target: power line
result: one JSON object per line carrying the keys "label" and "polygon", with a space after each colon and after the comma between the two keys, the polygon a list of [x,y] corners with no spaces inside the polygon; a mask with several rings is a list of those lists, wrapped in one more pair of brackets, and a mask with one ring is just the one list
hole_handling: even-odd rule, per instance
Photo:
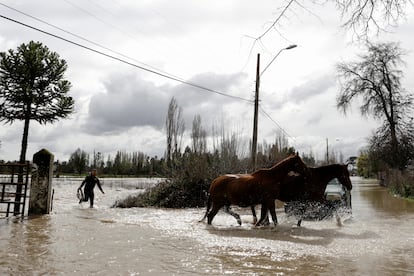
{"label": "power line", "polygon": [[154,70],[143,67],[122,59],[81,44],[51,33],[19,21],[0,14],[0,17],[15,23],[42,33],[64,41],[71,44],[112,59],[134,67],[165,78],[178,82],[209,92],[235,99],[240,100],[247,102],[252,103],[252,100],[250,100],[236,96],[228,94],[212,89],[203,86],[198,84],[194,83],[163,73],[158,72]]}
{"label": "power line", "polygon": [[[69,5],[103,24],[113,29],[132,40],[141,44],[143,43],[134,33],[129,31],[123,27],[114,24],[107,20],[108,19],[105,15],[103,18],[98,16],[91,12],[87,9],[75,4],[71,1],[67,0],[62,0]],[[159,47],[156,47],[161,44],[158,39],[155,39],[151,37],[149,38],[155,42],[152,46],[150,50],[156,52],[158,56],[163,54],[154,49]],[[114,15],[114,14],[101,6],[89,0],[94,6],[99,8],[114,17],[119,21],[119,16]],[[138,31],[140,33],[146,36],[146,33],[134,26],[134,32]],[[84,4],[84,2],[81,3]]]}
{"label": "power line", "polygon": [[[151,43],[151,51],[155,52],[159,56],[163,56],[165,60],[167,57],[163,53],[159,51],[159,44],[164,46],[167,42],[170,48],[180,49],[181,51],[187,47],[189,43],[178,43],[181,45],[177,45],[177,41],[174,41],[174,43],[168,43],[173,41],[169,41],[168,36],[163,36],[162,39],[152,37],[147,35],[147,33],[136,25],[133,26],[129,24],[129,28],[125,28],[120,25],[111,23],[106,16],[101,17],[95,14],[84,7],[75,4],[70,0],[62,0],[83,13],[104,24],[115,30],[121,34],[129,38],[138,43],[138,45],[145,43],[140,39],[136,36],[135,32],[139,32],[140,34],[145,36],[149,39],[155,43]],[[119,24],[119,16],[110,11],[106,8],[96,3],[92,0],[87,0],[92,4],[100,9],[104,11],[108,14],[117,19]],[[163,18],[168,24],[167,24],[171,29],[174,22],[168,22],[167,19],[157,12],[152,11],[155,15]],[[210,54],[211,56],[211,53],[207,51],[203,55]],[[120,7],[124,9],[119,3],[115,3]],[[182,29],[177,31],[183,33]],[[177,77],[171,74],[170,75]],[[133,32],[130,31],[133,30]]]}
{"label": "power line", "polygon": [[[14,19],[10,18],[0,14],[0,17],[28,28],[32,29],[74,45],[93,52],[126,64],[137,68],[160,76],[172,80],[209,92],[236,99],[244,101],[249,103],[253,103],[253,100],[250,100],[236,96],[231,95],[212,89],[190,82],[168,73],[134,59],[88,39],[54,25],[45,21],[6,5],[0,2],[0,5],[4,6],[17,12],[33,19],[68,34],[99,47],[111,52],[119,55],[154,69],[154,70],[149,69],[132,63],[122,59],[105,53],[81,44],[62,37],[40,29],[29,25]],[[261,112],[271,121],[287,136],[293,139],[295,139],[279,124],[260,106],[259,107]]]}
{"label": "power line", "polygon": [[0,6],[1,5],[10,9],[16,12],[24,15],[30,18],[40,22],[54,28],[59,30],[65,33],[73,36],[84,41],[92,44],[106,50],[116,54],[123,57],[134,61],[138,63],[148,67],[175,78],[183,80],[183,79],[179,77],[152,66],[148,64],[144,63],[126,55],[95,42],[74,33],[61,28],[55,25],[50,23],[31,15],[24,12],[16,9],[5,4],[0,2]]}
{"label": "power line", "polygon": [[[74,0],[62,0],[64,1],[86,14],[103,23],[109,26],[120,33],[132,39],[140,45],[145,44],[145,40],[139,39],[136,35],[136,31],[154,43],[148,42],[151,46],[151,51],[156,52],[157,56],[162,56],[165,60],[169,58],[161,51],[158,50],[165,48],[168,44],[168,48],[179,50],[180,53],[185,52],[187,53],[192,44],[189,40],[183,29],[173,21],[170,20],[157,11],[152,9],[150,6],[145,9],[146,13],[150,13],[166,22],[166,26],[162,27],[164,31],[168,31],[167,28],[172,32],[179,32],[182,38],[177,40],[171,40],[168,35],[160,37],[154,37],[148,34],[146,30],[141,28],[141,25],[128,24],[127,28],[121,25],[117,24],[121,22],[118,15],[114,13],[102,5],[96,3],[94,2],[100,0],[88,0],[88,2],[116,19],[115,24],[111,22],[107,16],[99,16],[90,11],[84,5],[78,6],[70,2]],[[211,51],[204,51],[203,54],[204,58],[210,55],[210,59],[213,58]],[[125,11],[125,7],[117,1],[115,4]],[[214,68],[221,68],[222,64],[215,63]],[[185,42],[180,40],[185,38]]]}
{"label": "power line", "polygon": [[287,136],[290,138],[294,139],[294,137],[293,137],[279,124],[260,106],[259,107],[260,111],[271,121]]}
{"label": "power line", "polygon": [[129,37],[135,40],[136,40],[136,37],[133,36],[122,29],[102,19],[85,9],[75,4],[68,0],[62,0],[65,2],[75,8],[81,11],[91,17],[105,25],[106,25],[112,28]]}

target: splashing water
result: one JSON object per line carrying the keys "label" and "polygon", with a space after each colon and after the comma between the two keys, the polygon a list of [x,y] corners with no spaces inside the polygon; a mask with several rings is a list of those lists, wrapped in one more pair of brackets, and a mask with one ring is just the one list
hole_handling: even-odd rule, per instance
{"label": "splashing water", "polygon": [[271,226],[257,227],[252,226],[252,216],[249,208],[234,208],[241,216],[243,224],[239,226],[234,218],[223,212],[219,212],[212,225],[197,222],[205,212],[204,208],[196,209],[172,209],[138,208],[122,209],[110,208],[115,201],[143,191],[144,186],[152,185],[160,180],[155,180],[150,184],[139,184],[140,179],[104,180],[105,195],[95,192],[96,208],[90,209],[87,203],[79,204],[75,192],[81,180],[54,180],[54,208],[52,214],[22,221],[0,220],[0,274],[73,274],[134,275],[138,274],[171,275],[214,275],[223,274],[246,275],[270,275],[349,274],[404,275],[414,273],[414,238],[412,234],[414,227],[414,203],[394,197],[374,182],[353,177],[352,206],[352,216],[348,213],[340,213],[342,226],[338,226],[334,218],[320,221],[304,221],[301,227],[297,227],[295,218],[286,217],[283,208],[277,209],[279,224],[276,228]]}

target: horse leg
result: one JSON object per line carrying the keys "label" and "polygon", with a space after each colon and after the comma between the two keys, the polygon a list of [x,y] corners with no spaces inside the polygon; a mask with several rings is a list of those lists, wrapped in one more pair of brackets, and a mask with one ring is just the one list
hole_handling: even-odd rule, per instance
{"label": "horse leg", "polygon": [[259,212],[263,213],[263,216],[262,225],[269,225],[270,223],[269,218],[269,214],[268,210],[266,206],[262,204],[262,210]]}
{"label": "horse leg", "polygon": [[301,227],[301,224],[303,216],[306,214],[306,207],[304,207],[303,211],[301,208],[301,212],[303,213],[299,214],[302,216],[298,219],[297,226],[297,227]]}
{"label": "horse leg", "polygon": [[301,227],[302,218],[305,216],[308,205],[309,204],[303,203],[302,202],[299,206],[300,210],[300,218],[299,218],[297,223],[297,227]]}
{"label": "horse leg", "polygon": [[257,222],[257,218],[255,208],[254,204],[253,206],[252,204],[251,209],[253,217],[253,224],[255,225]]}
{"label": "horse leg", "polygon": [[261,212],[259,221],[254,225],[259,226],[263,224],[263,222],[265,219],[267,215],[268,210],[265,203],[263,202],[262,201],[261,208]]}
{"label": "horse leg", "polygon": [[341,218],[338,213],[339,212],[335,211],[335,216],[337,223],[338,226],[342,226],[343,225],[341,219]]}
{"label": "horse leg", "polygon": [[236,218],[237,221],[240,226],[242,224],[240,216],[236,213],[232,211],[229,205],[225,205],[225,212],[231,215]]}
{"label": "horse leg", "polygon": [[217,208],[217,206],[213,204],[213,208],[212,209],[207,215],[207,220],[208,218],[207,222],[210,226],[211,224],[213,219],[219,210],[222,206],[221,206]]}
{"label": "horse leg", "polygon": [[269,225],[268,209],[265,203],[262,203],[261,208],[261,213],[260,220],[255,224],[256,226],[263,225]]}
{"label": "horse leg", "polygon": [[270,213],[272,217],[273,222],[275,226],[278,224],[276,213],[275,206],[275,202],[276,201],[272,200],[268,202],[267,205],[269,209]]}
{"label": "horse leg", "polygon": [[209,195],[208,197],[206,207],[206,211],[204,217],[200,220],[199,221],[199,222],[203,222],[207,216],[211,207],[211,199]]}

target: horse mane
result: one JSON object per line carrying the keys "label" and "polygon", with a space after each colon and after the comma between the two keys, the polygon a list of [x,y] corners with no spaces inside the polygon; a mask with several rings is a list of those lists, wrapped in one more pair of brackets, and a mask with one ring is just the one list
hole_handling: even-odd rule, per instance
{"label": "horse mane", "polygon": [[289,163],[293,159],[297,157],[297,155],[296,154],[292,154],[287,157],[276,163],[276,164],[269,168],[263,168],[259,169],[252,173],[252,175],[256,175],[267,172],[270,172],[274,170],[279,167]]}
{"label": "horse mane", "polygon": [[295,154],[292,154],[290,155],[284,159],[280,161],[273,166],[269,168],[268,169],[268,170],[272,170],[276,167],[282,165],[282,164],[290,162],[290,160],[299,157]]}
{"label": "horse mane", "polygon": [[324,165],[317,167],[308,167],[311,169],[326,170],[330,170],[340,168],[346,165],[342,164],[335,163],[337,164],[332,164]]}
{"label": "horse mane", "polygon": [[[339,163],[335,164],[331,164],[325,165],[318,167],[313,168],[309,168],[312,174],[319,179],[320,184],[325,184],[327,185],[330,180],[334,178],[336,173],[340,173],[344,168],[347,165],[343,164],[337,164]],[[324,180],[325,181],[321,182],[320,182],[323,178]]]}

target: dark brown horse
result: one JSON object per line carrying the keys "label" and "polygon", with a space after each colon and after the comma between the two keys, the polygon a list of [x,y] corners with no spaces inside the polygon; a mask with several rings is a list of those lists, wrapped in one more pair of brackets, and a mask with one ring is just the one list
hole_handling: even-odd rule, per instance
{"label": "dark brown horse", "polygon": [[[286,203],[295,201],[307,203],[312,202],[325,203],[324,193],[327,185],[332,179],[337,178],[342,185],[349,191],[352,189],[352,186],[347,165],[337,164],[332,164],[315,168],[309,168],[309,176],[304,177],[303,175],[288,175],[283,181],[280,186],[280,191],[278,199]],[[257,224],[261,224],[266,219],[268,206],[262,204],[261,217]],[[299,219],[297,225],[300,226],[302,219]],[[252,216],[256,216],[254,212]]]}
{"label": "dark brown horse", "polygon": [[214,217],[221,208],[225,207],[226,212],[234,216],[241,226],[240,216],[230,210],[230,205],[237,205],[243,207],[253,206],[259,204],[264,204],[271,214],[274,225],[278,224],[275,209],[275,199],[279,196],[280,190],[280,185],[285,179],[291,171],[301,174],[307,175],[308,171],[306,166],[298,155],[293,154],[278,163],[271,168],[258,170],[250,174],[224,175],[217,177],[210,185],[206,212],[201,222],[207,217],[210,225]]}

